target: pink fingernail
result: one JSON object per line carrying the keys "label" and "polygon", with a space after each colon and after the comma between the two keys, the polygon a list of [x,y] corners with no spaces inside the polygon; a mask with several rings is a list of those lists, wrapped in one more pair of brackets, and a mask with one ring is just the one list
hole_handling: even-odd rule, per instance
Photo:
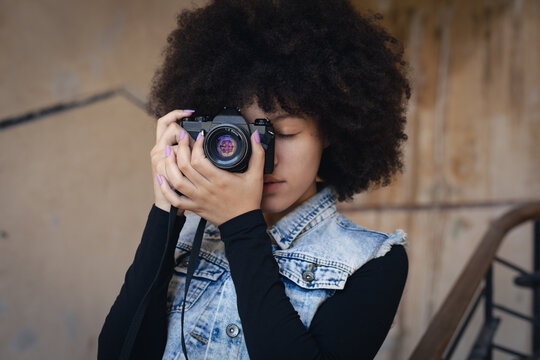
{"label": "pink fingernail", "polygon": [[180,139],[183,139],[185,136],[185,132],[183,129],[180,134]]}
{"label": "pink fingernail", "polygon": [[258,131],[257,129],[254,133],[254,136],[257,143],[260,143],[260,136]]}
{"label": "pink fingernail", "polygon": [[198,135],[196,140],[200,140],[199,139],[203,134],[202,130]]}
{"label": "pink fingernail", "polygon": [[196,111],[194,110],[193,110],[185,109],[184,112],[191,112],[192,113]]}
{"label": "pink fingernail", "polygon": [[168,145],[166,145],[166,156],[168,157],[170,154],[170,146]]}
{"label": "pink fingernail", "polygon": [[156,174],[157,179],[160,185],[162,185],[162,180],[159,174]]}

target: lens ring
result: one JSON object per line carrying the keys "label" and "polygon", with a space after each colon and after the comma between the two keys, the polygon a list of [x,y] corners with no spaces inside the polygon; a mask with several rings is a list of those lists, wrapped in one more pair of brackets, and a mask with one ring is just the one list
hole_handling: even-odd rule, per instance
{"label": "lens ring", "polygon": [[218,125],[210,129],[204,140],[203,147],[205,155],[213,164],[222,169],[233,169],[243,162],[247,158],[248,152],[249,142],[244,130],[233,124],[227,123]]}

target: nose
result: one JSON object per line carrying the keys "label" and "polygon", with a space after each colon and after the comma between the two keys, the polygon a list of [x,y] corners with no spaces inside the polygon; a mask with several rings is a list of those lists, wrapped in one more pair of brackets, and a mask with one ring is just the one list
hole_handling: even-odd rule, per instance
{"label": "nose", "polygon": [[275,144],[274,149],[274,170],[277,167],[278,163],[278,148]]}

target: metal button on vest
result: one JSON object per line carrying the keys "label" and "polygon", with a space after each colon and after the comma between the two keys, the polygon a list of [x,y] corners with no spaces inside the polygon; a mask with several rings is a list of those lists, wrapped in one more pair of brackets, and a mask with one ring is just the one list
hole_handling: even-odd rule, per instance
{"label": "metal button on vest", "polygon": [[238,326],[234,324],[229,324],[226,329],[226,332],[229,337],[233,338],[237,337],[240,331]]}
{"label": "metal button on vest", "polygon": [[304,271],[302,275],[304,281],[309,282],[313,281],[315,278],[313,272],[309,271]]}

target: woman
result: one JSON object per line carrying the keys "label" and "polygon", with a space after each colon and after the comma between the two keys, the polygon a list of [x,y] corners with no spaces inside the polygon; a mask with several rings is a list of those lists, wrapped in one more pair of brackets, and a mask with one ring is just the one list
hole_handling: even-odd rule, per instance
{"label": "woman", "polygon": [[[411,93],[403,68],[402,52],[395,39],[376,23],[381,17],[360,15],[346,0],[213,0],[205,7],[180,13],[177,28],[169,35],[164,64],[155,75],[150,104],[157,118],[156,144],[151,152],[155,200],[142,239],[123,286],[105,322],[99,340],[98,358],[183,359],[182,312],[186,279],[187,260],[200,217],[208,220],[196,268],[185,302],[184,325],[185,348],[190,359],[373,359],[388,333],[402,294],[408,271],[404,232],[385,234],[358,226],[337,212],[336,204],[376,185],[389,185],[392,175],[402,169],[401,144],[406,140],[404,106]],[[236,173],[217,168],[203,153],[204,132],[193,140],[177,121],[192,114],[194,110],[175,110],[187,105],[201,114],[215,114],[224,106],[235,105],[250,124],[258,118],[268,118],[275,129],[274,172],[264,174],[265,154],[258,131],[251,134],[252,155],[246,172]],[[173,241],[167,241],[167,218],[172,205],[178,208],[178,222],[173,233]],[[133,330],[134,317],[140,319],[140,326]]]}

